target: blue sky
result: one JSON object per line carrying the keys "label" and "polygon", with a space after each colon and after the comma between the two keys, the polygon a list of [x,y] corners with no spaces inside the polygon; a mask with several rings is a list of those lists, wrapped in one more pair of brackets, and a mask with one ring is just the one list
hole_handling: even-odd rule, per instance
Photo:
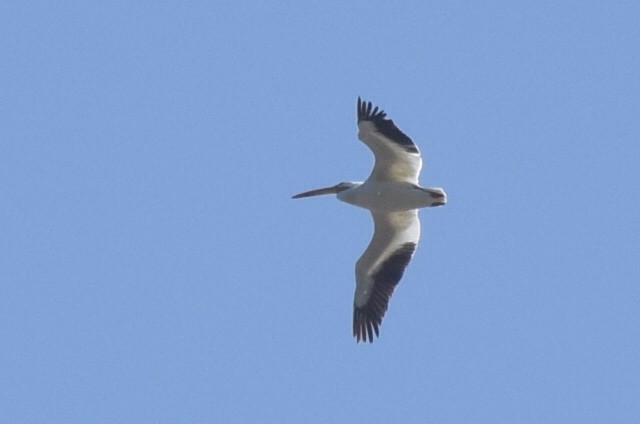
{"label": "blue sky", "polygon": [[[0,398],[3,420],[14,423],[191,423],[306,422],[498,423],[636,422],[640,420],[640,53],[640,5],[636,2],[316,2],[8,2],[0,6],[0,123],[0,339]],[[356,138],[355,103],[358,95],[382,107],[421,148],[425,162],[421,183],[447,189],[447,207],[422,211],[422,241],[391,302],[379,339],[372,345],[355,344],[351,332],[354,263],[369,242],[373,226],[367,213],[328,197],[292,201],[292,193],[368,176],[373,156]]]}

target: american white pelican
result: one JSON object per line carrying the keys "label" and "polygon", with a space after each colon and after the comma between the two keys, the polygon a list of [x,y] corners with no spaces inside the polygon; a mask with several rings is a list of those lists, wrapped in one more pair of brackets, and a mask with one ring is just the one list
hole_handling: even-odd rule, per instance
{"label": "american white pelican", "polygon": [[375,156],[375,163],[372,173],[365,182],[342,182],[334,186],[309,191],[295,195],[294,199],[326,194],[336,193],[339,200],[370,210],[373,218],[375,230],[371,242],[356,264],[356,286],[354,299],[353,334],[357,341],[373,341],[379,334],[379,329],[393,291],[400,280],[416,249],[420,236],[419,208],[445,205],[447,198],[442,188],[423,188],[418,185],[418,178],[423,163],[417,145],[387,117],[383,110],[374,109],[371,102],[365,102],[358,98],[357,111],[358,138],[372,150]]}

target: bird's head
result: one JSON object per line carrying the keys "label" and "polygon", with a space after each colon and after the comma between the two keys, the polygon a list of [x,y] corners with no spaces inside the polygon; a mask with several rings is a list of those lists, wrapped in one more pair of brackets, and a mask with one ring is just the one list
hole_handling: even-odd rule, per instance
{"label": "bird's head", "polygon": [[314,196],[329,194],[336,194],[345,190],[355,187],[359,185],[358,183],[350,182],[342,182],[333,186],[312,190],[294,195],[292,198],[295,199]]}

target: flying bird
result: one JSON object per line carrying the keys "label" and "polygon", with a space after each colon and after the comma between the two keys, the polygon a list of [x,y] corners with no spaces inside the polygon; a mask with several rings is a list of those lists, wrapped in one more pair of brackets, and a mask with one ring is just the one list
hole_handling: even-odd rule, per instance
{"label": "flying bird", "polygon": [[418,182],[422,164],[421,154],[416,144],[389,119],[384,111],[358,98],[357,111],[358,138],[374,152],[375,164],[369,177],[363,182],[342,182],[333,186],[309,191],[294,195],[293,199],[336,193],[338,200],[370,210],[375,228],[372,239],[364,253],[358,260],[355,267],[356,281],[353,318],[353,334],[357,341],[373,342],[374,338],[379,336],[379,330],[391,297],[416,249],[420,236],[419,208],[445,205],[447,199],[445,191],[441,188],[421,187]]}

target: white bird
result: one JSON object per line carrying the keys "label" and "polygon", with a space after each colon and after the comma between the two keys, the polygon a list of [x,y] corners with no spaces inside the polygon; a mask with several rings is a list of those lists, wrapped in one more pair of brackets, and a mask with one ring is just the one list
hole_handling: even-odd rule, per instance
{"label": "white bird", "polygon": [[358,138],[372,150],[375,156],[375,163],[372,173],[365,182],[342,182],[334,186],[309,191],[294,195],[293,199],[336,193],[338,199],[347,203],[368,209],[373,217],[375,230],[371,242],[356,264],[356,286],[354,299],[353,334],[357,341],[373,342],[374,336],[379,336],[379,328],[391,297],[416,249],[420,236],[419,208],[445,205],[447,198],[442,188],[425,188],[417,185],[422,163],[420,152],[414,142],[397,127],[392,120],[386,118],[386,112],[373,107],[371,102],[365,102],[358,98],[357,111]]}

